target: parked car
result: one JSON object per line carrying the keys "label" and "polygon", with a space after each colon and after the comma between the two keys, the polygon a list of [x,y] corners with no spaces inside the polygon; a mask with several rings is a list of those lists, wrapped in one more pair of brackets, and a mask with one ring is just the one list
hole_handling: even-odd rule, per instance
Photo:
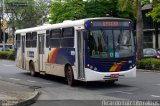
{"label": "parked car", "polygon": [[157,58],[157,53],[156,49],[150,48],[147,48],[143,49],[143,56],[146,58]]}
{"label": "parked car", "polygon": [[157,58],[160,59],[160,49],[157,49]]}
{"label": "parked car", "polygon": [[[13,48],[15,47],[11,44],[5,44],[5,49],[6,51],[11,50],[15,49]],[[0,44],[0,51],[4,51],[3,44]]]}

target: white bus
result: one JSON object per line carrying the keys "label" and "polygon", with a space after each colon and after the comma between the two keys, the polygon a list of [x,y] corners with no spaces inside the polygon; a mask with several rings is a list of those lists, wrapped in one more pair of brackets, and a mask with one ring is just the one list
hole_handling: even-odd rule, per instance
{"label": "white bus", "polygon": [[17,30],[15,33],[16,35],[16,48],[17,52],[16,59],[16,65],[22,69],[29,70],[32,76],[34,76],[38,73],[43,74],[49,74],[58,76],[65,77],[69,85],[73,85],[75,82],[75,80],[86,81],[107,81],[113,83],[120,78],[125,78],[136,77],[136,68],[135,64],[136,60],[135,51],[135,45],[133,35],[133,25],[131,20],[127,19],[117,18],[105,17],[103,18],[91,18],[72,21],[65,21],[62,23],[41,26],[30,28]]}

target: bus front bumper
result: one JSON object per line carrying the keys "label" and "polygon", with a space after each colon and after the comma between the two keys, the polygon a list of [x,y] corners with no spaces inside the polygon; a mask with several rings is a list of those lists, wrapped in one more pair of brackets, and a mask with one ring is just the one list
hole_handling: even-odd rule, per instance
{"label": "bus front bumper", "polygon": [[[122,78],[135,78],[136,76],[136,65],[135,67],[129,70],[117,72],[100,72],[94,71],[88,68],[85,68],[85,81],[97,81],[112,80]],[[116,76],[117,77],[112,77],[112,76]]]}

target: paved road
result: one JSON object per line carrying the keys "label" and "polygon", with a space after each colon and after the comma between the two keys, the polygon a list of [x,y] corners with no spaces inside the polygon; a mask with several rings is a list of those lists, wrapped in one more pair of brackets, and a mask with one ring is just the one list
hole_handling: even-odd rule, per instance
{"label": "paved road", "polygon": [[[10,61],[0,61],[0,79],[3,80],[12,81],[10,82],[17,83],[27,85],[34,88],[38,88],[42,93],[37,103],[33,104],[33,106],[41,106],[39,105],[44,103],[53,104],[61,105],[67,101],[60,101],[62,100],[114,100],[120,99],[139,100],[160,100],[160,73],[144,72],[137,72],[137,78],[129,79],[120,79],[115,85],[111,86],[108,85],[102,82],[94,82],[88,83],[78,82],[78,85],[75,87],[71,87],[67,85],[66,84],[63,78],[61,78],[53,76],[43,76],[41,75],[37,77],[31,77],[28,72],[27,72],[16,67],[14,62]],[[88,105],[88,103],[91,105],[96,103],[101,104],[101,101],[95,102],[97,103],[91,102],[93,101],[89,102],[85,103],[85,101],[76,101],[75,103],[80,102],[85,104]],[[47,100],[55,100],[53,101],[46,101]],[[75,105],[72,101],[73,106]],[[45,101],[41,101],[41,100],[45,100]],[[69,103],[68,101],[66,102]]]}

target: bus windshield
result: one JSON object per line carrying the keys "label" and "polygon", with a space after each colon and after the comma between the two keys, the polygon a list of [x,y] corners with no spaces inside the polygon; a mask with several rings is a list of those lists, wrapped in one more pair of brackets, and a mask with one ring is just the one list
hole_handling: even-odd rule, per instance
{"label": "bus windshield", "polygon": [[117,30],[92,30],[89,32],[88,41],[89,54],[91,58],[119,58],[130,57],[134,55],[135,51],[134,48],[135,50],[134,44],[133,35],[132,31],[128,30],[120,30],[115,29]]}

